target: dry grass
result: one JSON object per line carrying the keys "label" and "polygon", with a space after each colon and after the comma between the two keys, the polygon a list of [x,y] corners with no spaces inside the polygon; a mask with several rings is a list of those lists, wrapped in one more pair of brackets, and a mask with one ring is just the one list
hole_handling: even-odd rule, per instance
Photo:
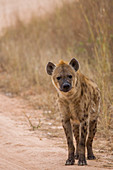
{"label": "dry grass", "polygon": [[113,111],[112,107],[113,103],[113,55],[113,23],[112,25],[113,17],[113,2],[110,0],[87,0],[87,4],[85,0],[80,0],[72,3],[64,3],[63,7],[55,9],[54,13],[46,16],[42,18],[37,17],[33,17],[27,25],[23,23],[18,19],[15,27],[9,27],[6,31],[4,35],[0,37],[0,86],[3,91],[12,93],[13,94],[25,94],[25,96],[33,96],[37,96],[38,99],[33,102],[33,105],[38,105],[41,107],[48,109],[52,108],[52,113],[55,112],[56,107],[51,96],[55,96],[51,93],[55,91],[51,83],[50,78],[46,75],[45,68],[48,61],[58,62],[59,59],[63,59],[69,61],[72,57],[76,57],[79,61],[81,66],[81,70],[89,77],[95,80],[99,86],[101,90],[102,94],[102,112],[100,116],[99,130],[105,134],[108,130],[112,128],[113,122]]}

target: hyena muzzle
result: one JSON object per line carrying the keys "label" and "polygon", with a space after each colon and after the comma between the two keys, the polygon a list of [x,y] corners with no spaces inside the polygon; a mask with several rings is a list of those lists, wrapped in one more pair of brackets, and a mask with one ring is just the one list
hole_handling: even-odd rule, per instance
{"label": "hyena muzzle", "polygon": [[[56,65],[51,62],[48,63],[46,69],[47,73],[51,76],[53,84],[57,90],[58,94],[58,100],[61,116],[62,123],[67,140],[68,148],[68,158],[65,165],[73,165],[75,161],[75,159],[78,159],[78,165],[87,165],[85,154],[85,145],[87,148],[87,159],[92,160],[92,159],[96,159],[93,153],[92,146],[93,139],[97,130],[97,121],[100,105],[100,93],[98,88],[96,84],[85,76],[79,71],[79,64],[78,62],[74,57],[70,62],[69,64],[61,60],[58,65]],[[73,135],[74,135],[76,142],[76,151],[75,153],[75,148],[73,142]]]}

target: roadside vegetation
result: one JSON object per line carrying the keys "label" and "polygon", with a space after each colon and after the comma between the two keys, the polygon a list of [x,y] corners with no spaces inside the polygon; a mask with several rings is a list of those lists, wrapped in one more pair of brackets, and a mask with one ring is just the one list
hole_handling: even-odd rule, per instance
{"label": "roadside vegetation", "polygon": [[11,27],[7,28],[4,34],[0,38],[0,87],[2,91],[8,94],[16,95],[20,95],[24,97],[30,101],[32,105],[36,108],[38,107],[48,111],[49,118],[56,117],[56,110],[58,114],[58,108],[54,98],[56,93],[51,83],[50,79],[47,75],[45,71],[45,67],[48,61],[51,61],[57,63],[61,58],[69,62],[72,57],[79,59],[81,72],[82,72],[87,76],[95,81],[98,85],[101,91],[102,101],[102,109],[99,120],[98,132],[104,136],[108,135],[113,129],[113,1],[109,0],[87,0],[87,3],[83,0],[76,1],[76,0],[71,3],[64,2],[61,8],[56,8],[52,14],[48,14],[42,17],[37,17],[33,16],[29,23],[23,23],[17,18],[16,26]]}

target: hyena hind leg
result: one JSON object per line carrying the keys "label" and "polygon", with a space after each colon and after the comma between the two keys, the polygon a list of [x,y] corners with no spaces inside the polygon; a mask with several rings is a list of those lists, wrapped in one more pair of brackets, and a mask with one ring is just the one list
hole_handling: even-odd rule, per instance
{"label": "hyena hind leg", "polygon": [[80,137],[79,138],[79,144],[78,148],[79,154],[78,165],[80,166],[87,165],[87,162],[85,156],[85,146],[86,142],[87,130],[87,124],[88,123],[84,122],[80,124],[80,129],[79,127],[80,132],[79,133]]}
{"label": "hyena hind leg", "polygon": [[92,160],[97,158],[94,156],[92,147],[93,139],[97,130],[97,120],[92,120],[94,121],[89,122],[89,132],[87,142],[87,159]]}

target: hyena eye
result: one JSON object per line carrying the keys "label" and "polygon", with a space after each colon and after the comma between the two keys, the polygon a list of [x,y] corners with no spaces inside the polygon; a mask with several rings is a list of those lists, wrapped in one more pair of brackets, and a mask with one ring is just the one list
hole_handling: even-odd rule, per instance
{"label": "hyena eye", "polygon": [[68,75],[68,79],[69,77],[71,80],[72,76],[73,75]]}
{"label": "hyena eye", "polygon": [[60,80],[61,79],[60,75],[58,78],[57,76],[57,80]]}

